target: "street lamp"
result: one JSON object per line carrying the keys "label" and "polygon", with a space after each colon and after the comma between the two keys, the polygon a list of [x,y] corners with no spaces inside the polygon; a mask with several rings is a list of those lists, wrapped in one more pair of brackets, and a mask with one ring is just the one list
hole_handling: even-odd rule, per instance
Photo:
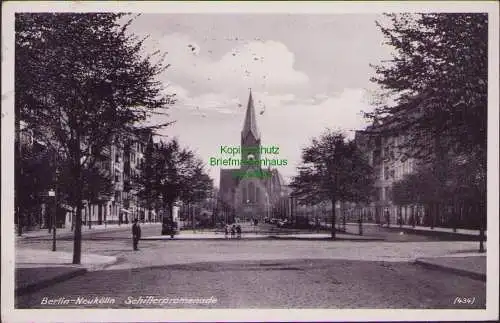
{"label": "street lamp", "polygon": [[54,210],[52,216],[52,230],[53,232],[52,251],[56,251],[56,228],[57,214],[56,216],[57,210],[57,204],[56,191],[53,189],[52,189],[48,191],[48,196],[54,198]]}

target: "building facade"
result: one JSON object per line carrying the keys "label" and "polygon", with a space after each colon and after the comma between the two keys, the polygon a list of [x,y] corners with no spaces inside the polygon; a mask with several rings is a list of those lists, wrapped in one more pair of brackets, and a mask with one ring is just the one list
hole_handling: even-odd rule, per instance
{"label": "building facade", "polygon": [[115,137],[110,145],[103,150],[104,160],[98,162],[99,167],[111,182],[111,190],[110,194],[100,194],[97,200],[92,201],[84,200],[84,211],[82,215],[82,220],[84,224],[113,224],[130,223],[136,218],[143,222],[157,221],[155,211],[147,212],[147,203],[138,197],[139,184],[137,180],[141,175],[141,169],[145,161],[145,151],[148,146],[153,144],[152,131],[148,130],[143,130],[135,133]]}
{"label": "building facade", "polygon": [[227,207],[225,222],[233,222],[235,217],[244,220],[256,219],[261,221],[266,217],[270,217],[274,208],[281,203],[282,198],[289,192],[284,189],[285,185],[284,181],[278,170],[262,166],[262,145],[261,136],[257,126],[254,104],[251,91],[250,91],[243,128],[241,132],[241,157],[240,168],[224,169],[220,169],[220,189],[219,191],[221,204]]}
{"label": "building facade", "polygon": [[356,131],[355,140],[357,147],[366,155],[370,165],[375,173],[375,195],[371,203],[362,205],[354,203],[345,206],[346,211],[354,221],[361,217],[366,220],[372,220],[378,223],[409,224],[414,219],[417,225],[422,223],[425,211],[422,205],[417,204],[401,206],[394,203],[392,197],[392,191],[394,183],[402,179],[406,175],[410,174],[416,171],[418,160],[412,157],[411,149],[411,145],[408,145],[409,136],[402,132],[398,131],[390,131],[396,128],[393,120],[387,120],[383,123],[377,121],[362,131]]}

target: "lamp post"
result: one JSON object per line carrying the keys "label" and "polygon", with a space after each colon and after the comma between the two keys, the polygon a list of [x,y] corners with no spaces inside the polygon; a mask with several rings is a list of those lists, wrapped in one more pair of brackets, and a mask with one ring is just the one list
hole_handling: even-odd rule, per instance
{"label": "lamp post", "polygon": [[57,209],[57,203],[56,190],[54,189],[50,189],[47,196],[55,198],[54,199],[54,203],[52,218],[52,231],[53,235],[52,244],[52,251],[56,251],[56,225],[57,215],[56,217]]}

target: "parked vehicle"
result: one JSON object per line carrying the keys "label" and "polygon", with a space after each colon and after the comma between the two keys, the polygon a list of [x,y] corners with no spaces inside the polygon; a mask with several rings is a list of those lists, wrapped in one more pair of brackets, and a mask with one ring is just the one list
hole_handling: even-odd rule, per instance
{"label": "parked vehicle", "polygon": [[278,227],[283,227],[287,226],[287,225],[289,221],[286,219],[282,220],[279,220],[277,224]]}
{"label": "parked vehicle", "polygon": [[168,218],[164,217],[166,218],[163,218],[162,229],[161,234],[164,235],[170,235],[171,238],[174,238],[175,235],[178,234],[178,226],[177,222],[173,222]]}

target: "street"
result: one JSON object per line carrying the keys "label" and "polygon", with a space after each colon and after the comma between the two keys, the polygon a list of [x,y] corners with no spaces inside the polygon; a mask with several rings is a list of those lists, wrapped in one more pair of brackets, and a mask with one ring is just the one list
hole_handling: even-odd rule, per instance
{"label": "street", "polygon": [[[16,297],[16,308],[67,308],[71,305],[41,305],[43,298],[50,299],[80,297],[109,297],[117,301],[113,304],[101,304],[79,305],[75,307],[108,307],[115,308],[158,307],[158,305],[136,305],[126,304],[127,297],[154,296],[165,298],[217,298],[216,304],[164,304],[159,307],[206,308],[448,308],[485,308],[485,282],[453,274],[425,268],[409,262],[416,257],[472,252],[478,247],[475,242],[432,241],[429,237],[406,235],[407,242],[395,241],[393,233],[387,232],[388,241],[309,241],[247,240],[186,241],[176,240],[140,241],[139,251],[133,251],[129,230],[112,232],[97,232],[88,235],[83,242],[82,252],[117,256],[118,262],[99,271],[90,272],[33,293]],[[50,240],[26,239],[18,242],[19,246],[37,249],[51,248]],[[159,226],[143,227],[143,237],[158,235]],[[72,240],[58,241],[58,250],[72,251]],[[453,304],[457,296],[474,298],[473,304]],[[381,234],[385,231],[376,227],[370,230],[376,230]],[[258,226],[263,230],[267,230],[267,226]]]}

